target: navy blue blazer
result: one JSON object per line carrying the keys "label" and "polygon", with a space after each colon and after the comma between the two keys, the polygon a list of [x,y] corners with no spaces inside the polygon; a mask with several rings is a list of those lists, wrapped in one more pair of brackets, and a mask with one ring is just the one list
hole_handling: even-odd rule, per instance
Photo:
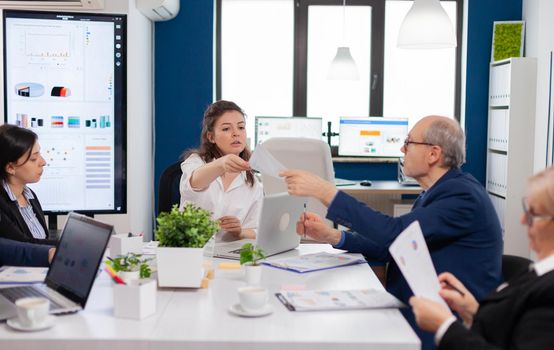
{"label": "navy blue blazer", "polygon": [[6,265],[19,266],[32,266],[45,267],[49,266],[48,259],[48,252],[51,246],[42,245],[16,241],[2,238],[0,238],[0,266]]}
{"label": "navy blue blazer", "polygon": [[[501,283],[501,260],[503,244],[500,223],[488,195],[481,184],[472,176],[455,167],[441,177],[432,187],[420,195],[414,204],[411,212],[400,217],[392,217],[380,213],[342,192],[338,192],[328,209],[327,218],[352,230],[343,234],[343,241],[336,248],[345,249],[351,252],[361,253],[369,259],[388,262],[386,289],[406,304],[413,294],[395,262],[391,259],[388,249],[397,236],[413,221],[419,221],[437,273],[448,271],[456,275],[479,301]],[[422,331],[416,325],[414,316],[410,309],[401,309],[403,314],[422,340],[423,349],[434,349],[433,334]]]}

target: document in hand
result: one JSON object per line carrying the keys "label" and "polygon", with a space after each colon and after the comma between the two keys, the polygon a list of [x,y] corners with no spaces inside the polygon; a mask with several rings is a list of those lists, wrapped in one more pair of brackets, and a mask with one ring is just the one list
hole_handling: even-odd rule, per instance
{"label": "document in hand", "polygon": [[48,268],[38,267],[24,267],[4,266],[0,272],[0,284],[29,284],[40,283],[44,282],[46,275],[48,271]]}
{"label": "document in hand", "polygon": [[389,248],[391,254],[415,296],[426,298],[440,303],[446,306],[446,304],[439,294],[440,286],[434,266],[420,226],[418,221],[415,221],[406,228],[396,239]]}
{"label": "document in hand", "polygon": [[312,291],[308,290],[304,291],[292,291],[276,293],[276,297],[291,311],[309,311],[332,310],[364,309],[371,308],[397,308],[404,307],[404,304],[387,292],[383,290],[367,289],[361,290],[344,290]]}
{"label": "document in hand", "polygon": [[359,258],[343,254],[333,254],[325,252],[321,252],[319,253],[307,254],[299,256],[266,261],[263,262],[263,264],[270,266],[292,271],[298,273],[302,273],[322,270],[364,263],[366,262],[363,258]]}
{"label": "document in hand", "polygon": [[276,178],[280,178],[278,174],[287,168],[282,164],[265,148],[263,144],[259,144],[261,145],[257,145],[252,155],[249,160],[249,163],[252,169],[256,170],[262,174],[272,176]]}

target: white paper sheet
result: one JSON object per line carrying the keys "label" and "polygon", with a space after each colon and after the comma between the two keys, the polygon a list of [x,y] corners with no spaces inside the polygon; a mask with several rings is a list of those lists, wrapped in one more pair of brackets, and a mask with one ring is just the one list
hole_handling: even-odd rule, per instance
{"label": "white paper sheet", "polygon": [[440,303],[446,306],[445,302],[439,295],[440,286],[435,268],[433,264],[419,223],[415,221],[406,228],[396,239],[389,248],[391,254],[415,296],[426,298]]}
{"label": "white paper sheet", "polygon": [[279,179],[283,179],[278,174],[287,168],[279,162],[264,146],[265,145],[261,144],[257,145],[252,155],[249,160],[250,167],[264,175],[272,176]]}

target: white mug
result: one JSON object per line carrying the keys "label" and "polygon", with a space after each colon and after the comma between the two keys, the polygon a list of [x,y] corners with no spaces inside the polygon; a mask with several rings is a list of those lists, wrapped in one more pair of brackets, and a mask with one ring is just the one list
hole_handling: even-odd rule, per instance
{"label": "white mug", "polygon": [[16,300],[15,304],[16,306],[19,322],[22,326],[29,327],[35,327],[42,324],[46,319],[49,313],[50,303],[48,299],[40,297],[29,297],[27,298],[23,298]]}
{"label": "white mug", "polygon": [[263,308],[267,304],[268,300],[268,291],[266,288],[255,286],[247,286],[238,288],[239,299],[242,309],[247,312],[256,312]]}

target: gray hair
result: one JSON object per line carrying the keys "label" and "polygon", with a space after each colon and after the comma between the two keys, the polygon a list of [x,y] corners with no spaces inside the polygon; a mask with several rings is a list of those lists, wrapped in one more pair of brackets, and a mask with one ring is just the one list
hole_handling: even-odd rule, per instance
{"label": "gray hair", "polygon": [[459,167],[464,164],[466,155],[465,136],[463,131],[459,123],[452,119],[441,118],[432,122],[424,134],[424,141],[441,147],[443,156],[443,165],[450,168]]}

